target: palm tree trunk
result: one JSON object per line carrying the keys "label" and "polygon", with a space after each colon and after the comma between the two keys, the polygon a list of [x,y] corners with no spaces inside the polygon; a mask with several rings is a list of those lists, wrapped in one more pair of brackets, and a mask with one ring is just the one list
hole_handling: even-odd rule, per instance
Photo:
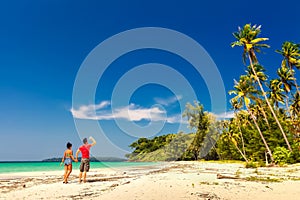
{"label": "palm tree trunk", "polygon": [[251,116],[251,118],[252,118],[257,129],[264,144],[266,148],[268,153],[269,153],[272,163],[274,163],[274,159],[271,151],[261,131],[258,125],[254,115],[253,114],[248,106],[246,106],[246,107],[248,111]]}
{"label": "palm tree trunk", "polygon": [[236,118],[238,125],[239,130],[241,137],[242,142],[242,146],[243,152],[241,151],[239,147],[235,144],[234,144],[237,149],[242,156],[245,160],[247,163],[248,161],[248,159],[246,157],[245,148],[243,136],[240,126],[240,122],[238,118],[238,116],[235,111],[234,114]]}
{"label": "palm tree trunk", "polygon": [[261,110],[265,120],[267,124],[269,129],[270,129],[270,126],[265,112],[263,108],[261,109],[263,110]]}
{"label": "palm tree trunk", "polygon": [[[250,60],[250,65],[255,76],[256,80],[258,83],[264,97],[270,109],[273,116],[274,116],[275,120],[278,125],[281,132],[287,145],[290,152],[292,152],[292,148],[291,147],[284,131],[275,113],[273,108],[270,103],[263,88],[261,83],[254,68],[250,54],[248,54],[249,62]],[[249,51],[252,52],[253,55],[253,49]]]}
{"label": "palm tree trunk", "polygon": [[293,116],[290,110],[288,103],[289,100],[288,93],[286,93],[286,99],[285,100],[286,108],[293,122],[293,119],[294,121]]}
{"label": "palm tree trunk", "polygon": [[248,163],[248,159],[246,157],[240,149],[235,143],[233,143],[236,148],[242,156],[247,163]]}
{"label": "palm tree trunk", "polygon": [[240,122],[237,115],[236,114],[236,118],[238,121],[238,126],[241,137],[242,143],[242,147],[244,155],[246,156],[245,149],[244,141],[243,136],[240,125]]}
{"label": "palm tree trunk", "polygon": [[264,117],[264,119],[267,123],[267,125],[270,131],[271,128],[267,118],[267,116],[264,110],[265,109],[262,109],[262,113]]}
{"label": "palm tree trunk", "polygon": [[260,110],[262,113],[264,117],[264,119],[266,122],[269,129],[270,129],[270,126],[268,121],[267,116],[264,109],[262,104],[259,104],[261,103],[257,101],[258,106],[260,109]]}

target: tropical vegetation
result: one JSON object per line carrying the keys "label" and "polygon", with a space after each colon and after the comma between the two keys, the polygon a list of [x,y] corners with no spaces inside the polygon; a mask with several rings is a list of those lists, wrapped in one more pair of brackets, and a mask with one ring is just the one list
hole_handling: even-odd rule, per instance
{"label": "tropical vegetation", "polygon": [[270,80],[261,61],[262,55],[258,58],[257,54],[262,52],[263,48],[269,48],[270,46],[264,42],[270,40],[265,37],[259,37],[261,33],[261,26],[246,24],[233,33],[235,41],[231,43],[232,48],[238,46],[242,47],[242,58],[246,74],[242,74],[239,79],[234,81],[233,89],[228,93],[231,97],[230,102],[234,115],[229,119],[218,119],[211,113],[205,111],[203,106],[198,101],[193,104],[188,103],[182,116],[187,118],[189,126],[193,132],[188,134],[182,133],[159,136],[151,139],[141,138],[129,146],[135,150],[126,156],[132,160],[197,160],[201,159],[214,160],[243,160],[248,163],[253,162],[257,162],[262,165],[269,164],[279,164],[300,162],[300,120],[299,116],[300,108],[300,94],[296,76],[300,67],[300,45],[289,41],[284,42],[280,49],[276,50],[275,56],[282,56],[282,61],[274,71],[278,74]]}

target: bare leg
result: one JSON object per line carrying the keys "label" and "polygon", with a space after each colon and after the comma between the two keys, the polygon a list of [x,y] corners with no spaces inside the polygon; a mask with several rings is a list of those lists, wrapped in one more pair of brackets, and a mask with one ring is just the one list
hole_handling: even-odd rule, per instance
{"label": "bare leg", "polygon": [[79,174],[79,183],[81,183],[82,173],[81,171]]}
{"label": "bare leg", "polygon": [[84,171],[83,176],[83,182],[86,183],[86,173],[88,172]]}
{"label": "bare leg", "polygon": [[68,178],[72,171],[72,164],[71,164],[67,166],[67,171],[68,169],[65,179],[66,184],[68,179]]}
{"label": "bare leg", "polygon": [[64,174],[63,183],[67,182],[66,181],[66,180],[68,169],[67,165],[65,165],[64,168],[65,170]]}

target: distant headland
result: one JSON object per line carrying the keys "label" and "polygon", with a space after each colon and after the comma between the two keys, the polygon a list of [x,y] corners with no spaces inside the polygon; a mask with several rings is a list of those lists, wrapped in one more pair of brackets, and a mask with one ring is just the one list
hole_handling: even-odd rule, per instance
{"label": "distant headland", "polygon": [[[124,158],[110,157],[91,157],[90,160],[92,162],[124,162],[128,160]],[[62,158],[61,157],[59,158],[53,158],[43,159],[42,162],[60,162]],[[81,158],[81,157],[79,157],[78,159],[80,162]]]}

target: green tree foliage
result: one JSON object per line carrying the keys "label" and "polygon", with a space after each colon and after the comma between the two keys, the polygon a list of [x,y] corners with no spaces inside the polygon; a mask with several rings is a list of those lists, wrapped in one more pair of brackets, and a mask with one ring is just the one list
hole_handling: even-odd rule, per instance
{"label": "green tree foliage", "polygon": [[130,154],[125,155],[129,160],[134,161],[165,161],[186,160],[190,160],[189,156],[186,152],[188,148],[191,144],[193,140],[194,134],[186,134],[181,132],[177,134],[169,134],[155,137],[151,139],[141,138],[135,142],[130,145],[130,147],[135,150]]}
{"label": "green tree foliage", "polygon": [[274,155],[275,163],[281,165],[287,163],[289,161],[291,153],[285,148],[283,147],[276,147],[274,150]]}
{"label": "green tree foliage", "polygon": [[167,135],[159,136],[152,138],[154,139],[140,138],[134,142],[130,145],[128,146],[135,150],[130,154],[126,155],[129,159],[132,159],[139,154],[142,155],[155,151],[163,147],[171,141],[177,135],[173,134],[169,134]]}
{"label": "green tree foliage", "polygon": [[[183,115],[185,117],[187,117],[190,128],[196,132],[194,133],[186,134],[182,133],[165,135],[156,137],[152,139],[142,138],[131,144],[130,147],[135,150],[130,154],[126,156],[131,160],[159,161],[174,160],[196,160],[199,158],[214,159],[218,158],[217,154],[218,154],[215,144],[222,129],[221,123],[216,121],[215,117],[204,110],[203,106],[196,101],[193,105],[189,103],[186,105],[186,109]],[[211,152],[211,148],[213,149]]]}
{"label": "green tree foliage", "polygon": [[247,58],[250,65],[246,67],[246,74],[241,75],[238,80],[235,80],[233,88],[229,93],[233,96],[230,101],[234,114],[233,118],[225,120],[217,120],[214,115],[206,111],[203,106],[198,101],[193,104],[187,103],[183,116],[187,118],[189,127],[193,133],[186,134],[184,133],[171,134],[155,137],[151,139],[141,138],[130,145],[134,152],[126,156],[131,160],[154,161],[179,160],[197,160],[203,158],[209,160],[215,159],[226,160],[245,160],[250,166],[254,163],[272,163],[279,164],[300,162],[300,93],[295,75],[300,66],[300,45],[290,42],[284,42],[280,50],[275,51],[283,56],[283,60],[273,72],[277,72],[277,76],[270,80],[263,66],[259,64],[256,54],[260,52],[263,47],[269,47],[269,45],[261,43],[269,39],[267,38],[258,38],[262,27],[248,24],[243,27],[233,34],[237,40],[230,45],[243,47],[243,59],[245,64]]}
{"label": "green tree foliage", "polygon": [[[243,55],[244,61],[246,56],[248,56],[249,61],[253,76],[255,80],[259,86],[260,90],[262,93],[262,95],[275,119],[278,126],[284,138],[289,150],[292,151],[290,144],[287,138],[286,134],[283,129],[270,102],[270,101],[267,97],[265,90],[262,84],[262,82],[258,73],[259,73],[255,68],[255,66],[259,65],[259,63],[255,52],[260,53],[262,48],[269,48],[269,45],[260,43],[262,42],[270,39],[266,38],[259,38],[258,36],[260,35],[261,31],[261,26],[255,26],[257,25],[252,26],[251,24],[246,24],[243,28],[239,28],[237,32],[233,33],[233,35],[236,39],[236,41],[231,44],[232,47],[239,46],[243,46]],[[261,70],[260,73],[262,73]]]}
{"label": "green tree foliage", "polygon": [[199,156],[201,148],[203,145],[204,140],[208,130],[209,124],[209,118],[208,113],[204,112],[204,110],[203,105],[200,105],[199,102],[194,102],[194,105],[187,103],[185,112],[183,114],[184,117],[187,117],[189,125],[189,126],[192,130],[196,130],[196,132],[192,143],[188,149],[188,150],[193,156],[194,160],[197,160]]}

